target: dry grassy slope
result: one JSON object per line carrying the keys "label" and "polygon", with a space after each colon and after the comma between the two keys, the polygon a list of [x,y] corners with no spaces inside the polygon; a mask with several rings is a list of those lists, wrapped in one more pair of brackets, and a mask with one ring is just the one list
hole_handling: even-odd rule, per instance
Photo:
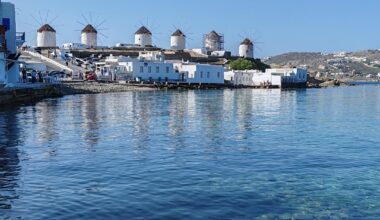
{"label": "dry grassy slope", "polygon": [[333,73],[340,72],[345,72],[350,73],[354,71],[358,73],[367,74],[376,74],[380,72],[380,65],[377,67],[368,65],[371,61],[380,61],[380,50],[365,50],[367,51],[350,52],[345,55],[347,57],[363,57],[367,58],[367,62],[350,61],[346,63],[341,67],[337,67],[332,65],[328,63],[328,60],[337,59],[333,54],[328,54],[305,52],[297,52],[287,53],[272,57],[263,61],[273,67],[294,67],[304,65],[306,65],[310,72],[329,72]]}

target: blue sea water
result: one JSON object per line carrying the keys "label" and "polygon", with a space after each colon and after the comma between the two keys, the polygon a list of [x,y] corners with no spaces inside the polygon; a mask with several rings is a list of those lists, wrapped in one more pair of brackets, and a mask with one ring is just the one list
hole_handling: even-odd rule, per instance
{"label": "blue sea water", "polygon": [[217,90],[136,92],[109,94],[68,96],[62,98],[45,100],[32,105],[0,109],[0,219],[217,219],[379,219],[380,212],[380,86],[358,86],[326,89],[292,90]]}

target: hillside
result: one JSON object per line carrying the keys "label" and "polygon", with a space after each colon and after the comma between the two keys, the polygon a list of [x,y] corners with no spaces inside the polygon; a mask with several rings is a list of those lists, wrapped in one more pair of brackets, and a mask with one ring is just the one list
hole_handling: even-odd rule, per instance
{"label": "hillside", "polygon": [[374,76],[380,72],[380,50],[365,50],[367,51],[349,52],[343,52],[327,54],[304,52],[297,52],[287,53],[271,57],[263,61],[273,67],[306,67],[312,75],[318,73],[328,75],[366,75],[370,74]]}

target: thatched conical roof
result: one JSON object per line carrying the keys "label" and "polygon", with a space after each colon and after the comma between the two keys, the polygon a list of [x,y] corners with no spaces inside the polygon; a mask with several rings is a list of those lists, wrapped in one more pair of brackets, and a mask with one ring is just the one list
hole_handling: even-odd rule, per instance
{"label": "thatched conical roof", "polygon": [[174,36],[181,36],[186,37],[186,35],[179,29],[178,29],[171,35]]}
{"label": "thatched conical roof", "polygon": [[96,29],[90,24],[89,24],[80,32],[85,33],[98,33]]}
{"label": "thatched conical roof", "polygon": [[40,27],[40,28],[36,31],[40,33],[45,32],[56,32],[54,28],[53,28],[48,24],[44,24],[44,25]]}
{"label": "thatched conical roof", "polygon": [[215,31],[214,30],[210,32],[207,36],[208,39],[215,40],[219,40],[220,39],[220,35]]}
{"label": "thatched conical roof", "polygon": [[249,38],[245,38],[241,43],[240,45],[249,45],[247,46],[253,45],[253,43]]}
{"label": "thatched conical roof", "polygon": [[144,26],[141,27],[137,30],[135,34],[145,34],[152,35],[152,33]]}

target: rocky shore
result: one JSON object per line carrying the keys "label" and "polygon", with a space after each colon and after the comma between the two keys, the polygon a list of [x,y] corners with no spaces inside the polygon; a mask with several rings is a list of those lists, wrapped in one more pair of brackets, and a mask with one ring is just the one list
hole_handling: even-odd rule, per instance
{"label": "rocky shore", "polygon": [[[191,89],[205,89],[244,88],[246,87],[237,87],[230,85],[198,85],[176,84],[139,84],[117,83],[87,82],[79,81],[70,81],[66,82],[63,82],[59,84],[29,84],[27,88],[0,88],[0,107],[3,106],[18,103],[26,103],[38,101],[47,98],[61,97],[67,95],[86,94],[109,93],[135,91],[150,91],[164,89],[177,89],[175,90],[184,89],[186,90]],[[307,88],[317,88],[332,87],[346,85],[353,85],[346,81],[335,79],[318,79],[311,77],[307,83]]]}
{"label": "rocky shore", "polygon": [[144,86],[129,85],[125,84],[88,82],[74,82],[66,83],[67,82],[59,84],[42,84],[28,85],[27,87],[19,88],[4,88],[0,89],[0,107],[12,104],[25,103],[35,102],[46,98],[50,98],[61,97],[66,95],[85,94],[109,93],[116,92],[139,91],[146,91],[157,90],[157,88]]}
{"label": "rocky shore", "polygon": [[163,89],[212,89],[229,88],[225,85],[220,86],[212,85],[198,85],[164,84],[139,84],[117,83],[88,82],[79,81],[70,81],[66,82],[63,82],[59,84],[29,84],[25,85],[21,88],[4,88],[0,89],[0,107],[6,105],[21,103],[20,104],[38,101],[47,98],[61,97],[66,95],[87,94],[110,93],[137,91],[151,91]]}
{"label": "rocky shore", "polygon": [[59,91],[62,95],[88,94],[107,93],[123,92],[134,91],[149,91],[156,90],[159,88],[140,85],[125,84],[113,83],[108,83],[88,82],[66,82],[55,86]]}
{"label": "rocky shore", "polygon": [[22,104],[27,103],[38,101],[47,98],[51,98],[64,96],[63,95],[55,86],[49,85],[45,85],[47,86],[40,86],[32,88],[6,88],[0,89],[0,107],[12,104],[16,104],[18,103]]}

